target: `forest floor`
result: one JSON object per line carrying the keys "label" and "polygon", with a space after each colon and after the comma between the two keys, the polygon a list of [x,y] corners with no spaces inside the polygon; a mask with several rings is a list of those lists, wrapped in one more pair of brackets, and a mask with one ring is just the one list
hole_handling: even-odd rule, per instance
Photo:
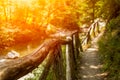
{"label": "forest floor", "polygon": [[77,80],[108,80],[104,77],[108,74],[104,72],[103,74],[102,69],[103,65],[101,64],[99,55],[98,51],[98,47],[96,43],[98,40],[98,38],[95,38],[97,39],[93,41],[92,46],[82,53],[82,56],[78,63],[79,67],[78,65],[78,76]]}

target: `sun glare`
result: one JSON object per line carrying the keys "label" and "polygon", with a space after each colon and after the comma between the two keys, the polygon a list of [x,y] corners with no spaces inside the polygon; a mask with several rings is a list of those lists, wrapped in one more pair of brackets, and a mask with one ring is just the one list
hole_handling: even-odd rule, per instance
{"label": "sun glare", "polygon": [[26,3],[30,3],[36,0],[12,0],[10,1],[21,2]]}
{"label": "sun glare", "polygon": [[11,2],[16,3],[21,6],[25,5],[28,6],[32,4],[34,2],[38,0],[10,0]]}

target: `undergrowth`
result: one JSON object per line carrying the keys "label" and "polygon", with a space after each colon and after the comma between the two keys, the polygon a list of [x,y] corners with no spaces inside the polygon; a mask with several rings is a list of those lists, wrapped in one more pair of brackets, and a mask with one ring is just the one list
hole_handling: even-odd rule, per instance
{"label": "undergrowth", "polygon": [[120,20],[120,16],[116,18],[111,20],[110,23],[109,22],[106,28],[106,32],[105,33],[99,41],[98,43],[99,45],[99,50],[101,58],[101,60],[103,64],[103,70],[108,72],[108,80],[120,80],[120,22],[119,24]]}

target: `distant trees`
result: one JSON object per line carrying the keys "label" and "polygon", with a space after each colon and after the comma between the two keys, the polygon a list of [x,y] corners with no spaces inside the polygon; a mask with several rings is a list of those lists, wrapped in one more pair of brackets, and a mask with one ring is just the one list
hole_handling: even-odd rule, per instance
{"label": "distant trees", "polygon": [[[62,28],[71,30],[76,29],[78,29],[78,23],[77,25],[79,15],[77,11],[78,3],[76,0],[70,1],[72,0],[32,0],[28,1],[24,0],[19,1],[13,0],[2,0],[0,3],[0,11],[1,9],[0,16],[0,34],[1,32],[0,36],[1,40],[0,44],[2,48],[1,49],[5,48],[7,45],[8,47],[17,45],[22,44],[28,44],[32,42],[38,42],[42,40],[40,39],[43,39],[49,35],[54,29],[50,29],[50,31],[46,31],[46,29],[50,26],[48,26],[49,24],[56,27],[57,28]],[[4,43],[4,47],[3,45]]]}
{"label": "distant trees", "polygon": [[[0,52],[2,53],[4,49],[8,49],[9,51],[9,47],[15,46],[21,44],[27,45],[28,44],[31,42],[39,42],[46,37],[45,28],[41,28],[39,24],[40,24],[41,17],[40,19],[39,17],[40,13],[39,4],[38,5],[37,1],[33,1],[28,4],[27,2],[23,2],[24,0],[19,1],[13,0],[1,0],[0,3],[0,11],[1,9],[0,16],[0,24],[1,22],[0,27]],[[32,5],[33,4],[35,5]]]}

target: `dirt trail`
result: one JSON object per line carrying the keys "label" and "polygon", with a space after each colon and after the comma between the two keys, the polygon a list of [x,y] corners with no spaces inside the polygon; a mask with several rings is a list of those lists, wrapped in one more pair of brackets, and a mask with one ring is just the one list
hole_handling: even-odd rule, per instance
{"label": "dirt trail", "polygon": [[90,48],[86,50],[83,54],[83,56],[80,63],[78,64],[80,64],[79,69],[79,73],[78,76],[79,74],[79,79],[77,80],[105,80],[104,77],[106,74],[101,72],[102,64],[101,66],[100,62],[97,49],[95,48]]}
{"label": "dirt trail", "polygon": [[78,77],[79,75],[78,80],[106,80],[105,77],[107,74],[106,73],[102,73],[101,68],[102,70],[102,64],[100,62],[99,54],[98,53],[98,49],[96,45],[97,40],[98,42],[98,37],[94,42],[93,40],[93,46],[89,48],[84,52],[82,53],[82,57],[79,62],[78,71],[79,69],[78,75]]}

